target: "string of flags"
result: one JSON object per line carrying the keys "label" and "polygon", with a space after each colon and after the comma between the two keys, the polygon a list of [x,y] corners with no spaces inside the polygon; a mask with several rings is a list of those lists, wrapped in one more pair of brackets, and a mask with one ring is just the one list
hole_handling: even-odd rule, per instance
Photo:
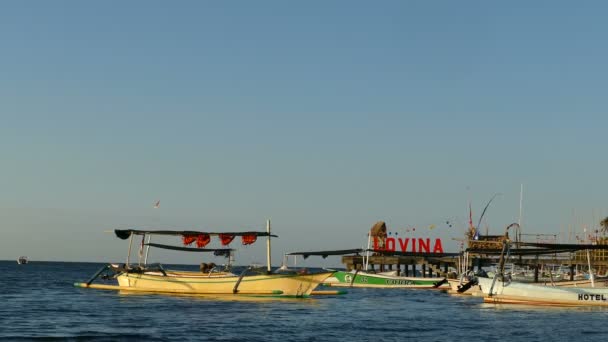
{"label": "string of flags", "polygon": [[[197,247],[198,248],[204,248],[211,240],[211,236],[208,234],[200,234],[196,235],[182,235],[182,242],[184,246],[188,246],[195,242]],[[228,234],[220,233],[218,236],[222,246],[227,246],[235,239],[236,235],[232,234]],[[257,234],[245,234],[241,236],[241,240],[243,245],[249,245],[254,243],[257,239]]]}

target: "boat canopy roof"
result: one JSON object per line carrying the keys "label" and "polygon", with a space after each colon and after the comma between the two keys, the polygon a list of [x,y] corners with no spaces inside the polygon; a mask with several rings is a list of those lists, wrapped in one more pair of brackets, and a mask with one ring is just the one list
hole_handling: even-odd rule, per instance
{"label": "boat canopy roof", "polygon": [[211,253],[212,252],[216,255],[225,255],[235,250],[228,248],[214,249],[206,248],[194,248],[177,246],[161,244],[153,243],[146,243],[143,245],[147,246],[165,249],[181,251],[194,252],[207,252]]}
{"label": "boat canopy roof", "polygon": [[115,229],[115,233],[117,237],[124,240],[129,238],[132,234],[137,235],[158,235],[181,236],[187,236],[194,235],[192,236],[203,235],[217,236],[221,235],[242,236],[264,236],[279,237],[276,235],[265,232],[250,231],[242,232],[213,232],[191,231],[163,230],[147,230],[125,229]]}
{"label": "boat canopy roof", "polygon": [[[511,242],[511,246],[517,246],[519,243],[519,247],[530,247],[528,248],[509,248],[509,255],[534,255],[553,254],[573,252],[584,250],[608,250],[608,245],[588,244],[559,244],[551,243],[515,242]],[[466,251],[473,253],[493,255],[500,255],[502,251],[499,249],[477,248],[470,248]]]}
{"label": "boat canopy roof", "polygon": [[584,250],[589,249],[593,250],[604,249],[608,249],[608,245],[594,244],[562,244],[542,243],[520,242],[519,245],[522,246],[542,248],[549,249],[567,249],[573,251]]}
{"label": "boat canopy roof", "polygon": [[305,259],[312,255],[317,256],[322,256],[323,259],[327,258],[327,256],[332,255],[358,254],[363,252],[366,250],[360,249],[348,249],[344,250],[337,250],[325,251],[303,252],[295,252],[285,254],[287,255],[302,255]]}
{"label": "boat canopy roof", "polygon": [[455,257],[461,255],[461,253],[426,253],[418,252],[396,251],[384,250],[374,249],[369,249],[369,251],[374,253],[379,254],[386,256],[397,256],[428,257]]}

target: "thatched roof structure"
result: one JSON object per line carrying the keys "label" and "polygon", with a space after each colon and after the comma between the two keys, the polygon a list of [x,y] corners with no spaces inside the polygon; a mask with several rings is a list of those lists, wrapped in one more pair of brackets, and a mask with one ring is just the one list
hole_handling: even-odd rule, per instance
{"label": "thatched roof structure", "polygon": [[377,221],[372,227],[370,233],[372,237],[376,237],[381,238],[383,239],[387,237],[387,229],[386,225],[384,221]]}

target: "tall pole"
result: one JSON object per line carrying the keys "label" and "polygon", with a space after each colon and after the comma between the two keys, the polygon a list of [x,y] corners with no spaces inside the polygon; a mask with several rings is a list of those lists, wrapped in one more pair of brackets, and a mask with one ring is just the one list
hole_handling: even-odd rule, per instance
{"label": "tall pole", "polygon": [[368,233],[368,241],[366,250],[365,261],[364,270],[367,271],[369,266],[369,261],[370,251],[369,251],[371,243],[371,229]]}
{"label": "tall pole", "polygon": [[267,272],[270,273],[271,273],[271,227],[270,220],[267,220],[267,234],[268,232],[267,241]]}

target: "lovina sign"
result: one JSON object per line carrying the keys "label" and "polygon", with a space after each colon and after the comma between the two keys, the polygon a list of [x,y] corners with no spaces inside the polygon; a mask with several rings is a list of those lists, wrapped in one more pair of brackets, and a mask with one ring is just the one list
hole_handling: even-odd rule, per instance
{"label": "lovina sign", "polygon": [[434,242],[429,238],[400,238],[388,237],[384,239],[380,239],[374,235],[373,240],[373,246],[374,250],[383,251],[389,251],[393,252],[398,251],[416,253],[444,253],[441,238],[435,238]]}

